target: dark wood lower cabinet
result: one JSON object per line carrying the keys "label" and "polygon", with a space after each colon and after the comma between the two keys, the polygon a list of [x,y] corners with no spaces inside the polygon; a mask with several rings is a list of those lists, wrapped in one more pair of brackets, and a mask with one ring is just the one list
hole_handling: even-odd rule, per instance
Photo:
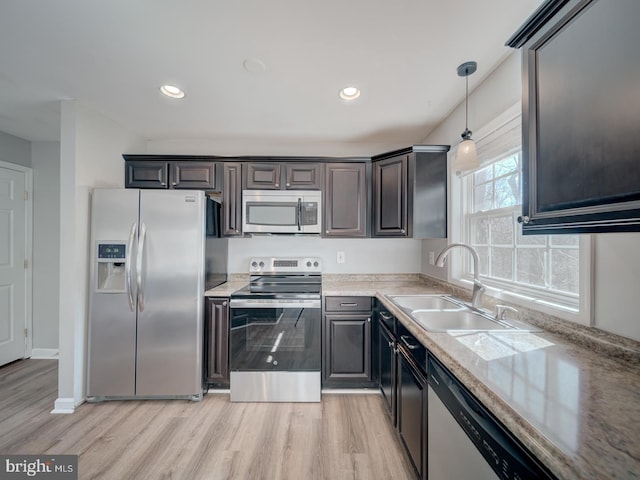
{"label": "dark wood lower cabinet", "polygon": [[323,387],[373,387],[371,344],[372,346],[372,303],[370,297],[325,297],[325,313],[323,319],[324,340],[323,345]]}
{"label": "dark wood lower cabinet", "polygon": [[378,323],[378,344],[379,352],[378,356],[379,374],[379,381],[380,389],[392,422],[395,426],[396,416],[396,378],[397,350],[395,337],[383,323]]}
{"label": "dark wood lower cabinet", "polygon": [[397,429],[402,441],[406,448],[419,478],[427,479],[427,416],[428,412],[427,405],[428,391],[426,377],[410,359],[401,351],[398,357],[399,363],[397,385]]}
{"label": "dark wood lower cabinet", "polygon": [[204,365],[205,383],[209,386],[223,388],[229,388],[229,302],[228,298],[206,298],[205,332]]}

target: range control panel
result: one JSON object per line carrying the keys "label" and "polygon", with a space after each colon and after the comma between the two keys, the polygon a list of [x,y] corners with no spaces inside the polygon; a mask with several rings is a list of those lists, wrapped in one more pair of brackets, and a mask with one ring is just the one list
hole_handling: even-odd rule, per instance
{"label": "range control panel", "polygon": [[256,257],[250,259],[250,265],[249,272],[253,274],[258,273],[321,273],[321,259],[317,257]]}

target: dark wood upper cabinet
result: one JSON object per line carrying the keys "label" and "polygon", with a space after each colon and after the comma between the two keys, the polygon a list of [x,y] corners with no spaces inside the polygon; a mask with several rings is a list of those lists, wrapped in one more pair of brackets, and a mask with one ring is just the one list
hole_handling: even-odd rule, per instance
{"label": "dark wood upper cabinet", "polygon": [[410,236],[408,221],[408,184],[407,180],[409,155],[404,153],[400,155],[377,161],[373,164],[374,206],[374,220],[373,227],[375,236]]}
{"label": "dark wood upper cabinet", "polygon": [[203,189],[214,188],[215,184],[215,162],[174,162],[170,164],[170,182],[172,188],[181,189]]}
{"label": "dark wood upper cabinet", "polygon": [[242,163],[238,162],[223,162],[223,174],[224,184],[222,206],[222,236],[238,236],[242,235]]}
{"label": "dark wood upper cabinet", "polygon": [[632,0],[556,0],[545,2],[507,43],[511,47],[522,49],[523,67],[523,226],[524,234],[541,234],[640,231],[640,67],[640,29],[636,26],[640,15],[640,2]]}
{"label": "dark wood upper cabinet", "polygon": [[131,160],[125,162],[125,188],[139,188],[164,189],[168,188],[169,180],[169,163],[166,161],[143,161]]}
{"label": "dark wood upper cabinet", "polygon": [[125,188],[148,188],[165,189],[169,188],[182,189],[214,190],[222,186],[216,184],[216,162],[202,157],[167,155],[133,155],[125,154]]}
{"label": "dark wood upper cabinet", "polygon": [[367,233],[367,190],[368,179],[366,163],[326,163],[325,168],[324,197],[324,237],[365,237]]}
{"label": "dark wood upper cabinet", "polygon": [[322,182],[323,164],[314,162],[307,163],[284,163],[285,189],[300,190],[320,190],[322,187]]}
{"label": "dark wood upper cabinet", "polygon": [[372,158],[373,192],[373,236],[384,237],[444,238],[447,234],[447,153],[450,146],[432,145],[417,145],[412,147],[376,156]]}
{"label": "dark wood upper cabinet", "polygon": [[318,190],[322,188],[322,164],[317,162],[310,162],[306,163],[295,163],[283,162],[279,163],[267,162],[250,162],[246,164],[245,185],[245,189],[254,189],[277,190],[281,189],[302,190]]}
{"label": "dark wood upper cabinet", "polygon": [[281,188],[281,165],[278,163],[273,163],[261,162],[259,163],[247,163],[245,173],[245,188],[250,189],[270,189],[277,190]]}

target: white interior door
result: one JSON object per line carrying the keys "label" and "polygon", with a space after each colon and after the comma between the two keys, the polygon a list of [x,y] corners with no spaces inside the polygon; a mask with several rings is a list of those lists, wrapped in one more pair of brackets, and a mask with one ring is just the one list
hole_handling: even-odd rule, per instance
{"label": "white interior door", "polygon": [[26,219],[25,190],[25,172],[0,167],[0,366],[25,356],[26,298],[26,286],[27,272],[25,267],[26,253],[25,228]]}

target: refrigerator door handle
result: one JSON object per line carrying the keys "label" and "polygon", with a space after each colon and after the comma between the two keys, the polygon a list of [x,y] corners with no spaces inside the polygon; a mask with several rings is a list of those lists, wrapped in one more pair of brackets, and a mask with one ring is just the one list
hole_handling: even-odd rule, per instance
{"label": "refrigerator door handle", "polygon": [[129,306],[130,310],[133,312],[135,308],[134,301],[134,294],[132,288],[132,269],[133,251],[134,241],[137,234],[137,224],[135,221],[132,225],[129,237],[127,248],[126,258],[125,263],[125,284],[128,298]]}
{"label": "refrigerator door handle", "polygon": [[138,242],[138,248],[136,260],[136,268],[137,290],[138,308],[141,313],[144,309],[144,285],[143,266],[144,252],[146,237],[146,225],[142,222],[140,229],[140,234]]}

